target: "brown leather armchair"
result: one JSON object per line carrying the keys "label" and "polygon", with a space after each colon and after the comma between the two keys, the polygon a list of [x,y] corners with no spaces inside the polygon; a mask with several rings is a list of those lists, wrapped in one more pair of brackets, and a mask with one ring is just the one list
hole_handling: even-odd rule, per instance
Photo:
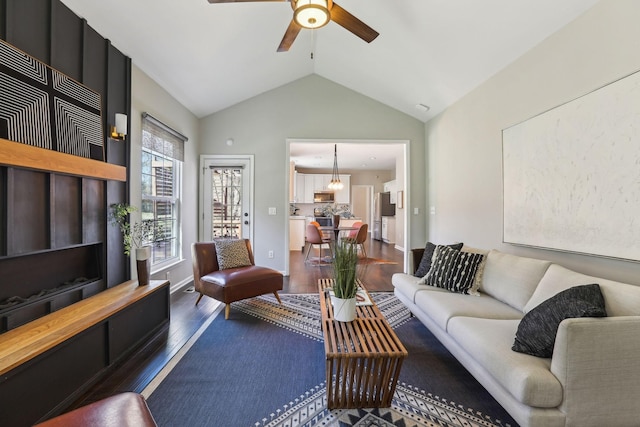
{"label": "brown leather armchair", "polygon": [[216,254],[216,247],[214,242],[197,242],[192,245],[192,258],[195,290],[201,294],[195,304],[197,305],[203,296],[206,295],[225,304],[225,320],[229,317],[231,303],[240,300],[254,297],[272,292],[281,305],[281,301],[277,291],[283,289],[283,275],[279,272],[270,268],[255,265],[251,245],[248,239],[244,239],[246,243],[251,265],[220,270]]}

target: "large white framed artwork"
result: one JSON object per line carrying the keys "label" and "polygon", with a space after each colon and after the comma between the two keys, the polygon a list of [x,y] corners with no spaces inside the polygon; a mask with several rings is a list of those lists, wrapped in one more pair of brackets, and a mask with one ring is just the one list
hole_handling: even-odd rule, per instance
{"label": "large white framed artwork", "polygon": [[636,72],[567,103],[503,130],[503,198],[504,206],[503,241],[507,243],[631,260],[640,262],[640,72]]}

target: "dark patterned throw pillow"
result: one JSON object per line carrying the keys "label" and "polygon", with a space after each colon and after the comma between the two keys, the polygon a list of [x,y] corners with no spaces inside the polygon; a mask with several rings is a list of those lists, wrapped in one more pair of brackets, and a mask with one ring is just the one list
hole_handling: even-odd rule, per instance
{"label": "dark patterned throw pillow", "polygon": [[247,248],[246,243],[244,239],[219,239],[215,241],[216,253],[218,264],[220,270],[245,266],[251,265]]}
{"label": "dark patterned throw pillow", "polygon": [[598,284],[588,284],[569,288],[544,301],[526,314],[519,323],[514,343],[512,347],[514,351],[544,358],[552,357],[558,327],[563,320],[568,318],[589,317],[607,317],[604,299]]}
{"label": "dark patterned throw pillow", "polygon": [[472,288],[475,283],[476,274],[484,259],[483,254],[460,251],[447,246],[437,246],[434,252],[431,268],[423,280],[428,285],[446,289],[453,292],[467,294],[473,293]]}
{"label": "dark patterned throw pillow", "polygon": [[[431,242],[427,242],[424,252],[418,267],[415,272],[413,276],[422,278],[428,273],[431,267],[432,260],[434,252],[437,246]],[[461,250],[463,246],[463,243],[458,243],[454,244],[446,245],[456,250]]]}

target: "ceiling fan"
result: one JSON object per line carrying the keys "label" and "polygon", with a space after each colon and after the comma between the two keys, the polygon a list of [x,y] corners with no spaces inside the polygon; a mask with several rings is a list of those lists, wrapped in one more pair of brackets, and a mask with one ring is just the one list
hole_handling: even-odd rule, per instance
{"label": "ceiling fan", "polygon": [[220,3],[251,2],[262,1],[289,1],[294,12],[293,17],[277,50],[279,52],[284,52],[288,51],[302,28],[315,29],[325,25],[332,20],[368,43],[374,40],[380,34],[373,29],[331,0],[208,0],[211,4]]}

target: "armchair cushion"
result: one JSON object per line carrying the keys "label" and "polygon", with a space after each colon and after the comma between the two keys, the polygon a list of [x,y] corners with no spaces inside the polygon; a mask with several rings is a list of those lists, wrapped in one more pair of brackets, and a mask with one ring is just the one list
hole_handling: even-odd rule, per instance
{"label": "armchair cushion", "polygon": [[218,265],[221,270],[252,265],[251,260],[250,260],[246,243],[243,239],[218,239],[214,241],[216,249],[216,254]]}

